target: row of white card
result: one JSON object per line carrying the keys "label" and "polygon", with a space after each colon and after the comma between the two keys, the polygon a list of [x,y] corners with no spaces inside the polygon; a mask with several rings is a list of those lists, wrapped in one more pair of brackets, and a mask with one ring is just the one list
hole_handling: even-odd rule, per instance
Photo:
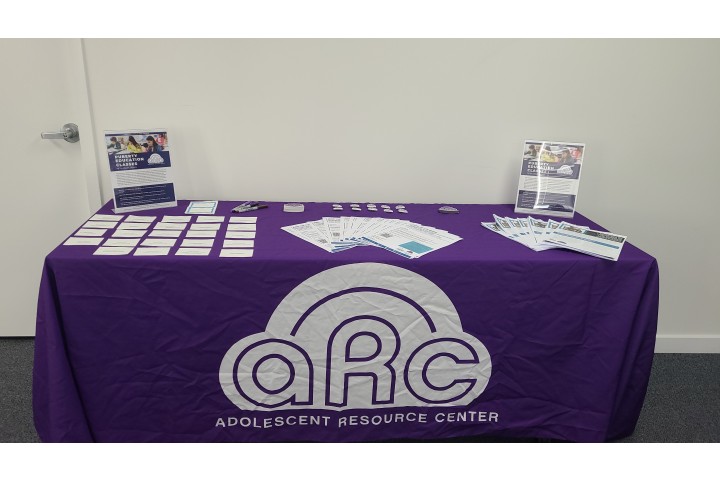
{"label": "row of white card", "polygon": [[617,261],[627,237],[607,232],[593,230],[588,227],[553,220],[543,221],[532,217],[520,218],[501,217],[494,215],[495,222],[483,222],[482,225],[492,231],[537,251],[559,248],[567,249],[609,260]]}
{"label": "row of white card", "polygon": [[[121,221],[133,223],[152,223],[157,220],[157,216],[117,215],[96,214],[88,220],[90,221],[107,222],[116,224]],[[209,215],[196,215],[196,222],[201,223],[224,223],[226,216]],[[192,221],[193,216],[189,215],[173,216],[165,215],[160,222],[175,223],[188,223]],[[257,217],[230,217],[229,223],[256,223]]]}
{"label": "row of white card", "polygon": [[[141,238],[147,234],[151,237],[162,237],[179,238],[184,231],[186,237],[205,238],[213,238],[217,236],[218,229],[191,228],[204,226],[191,224],[189,230],[173,228],[169,229],[162,226],[159,222],[153,230],[134,228],[120,228],[113,230],[112,237],[135,238]],[[255,238],[255,224],[240,224],[234,225],[230,224],[225,234],[227,238]],[[101,237],[105,236],[109,229],[105,228],[90,228],[85,225],[74,233],[75,236],[84,237]],[[172,224],[183,226],[184,224]]]}
{"label": "row of white card", "polygon": [[327,251],[333,253],[359,246],[372,246],[382,248],[407,258],[417,258],[457,242],[463,238],[445,231],[403,220],[372,217],[324,217],[319,220],[281,228],[285,231]]}
{"label": "row of white card", "polygon": [[[103,247],[174,247],[179,239],[173,238],[116,238],[90,237],[70,237],[62,244],[68,246],[98,246],[102,243]],[[213,238],[206,239],[200,238],[184,238],[179,247],[213,247],[215,239]],[[226,239],[223,242],[223,248],[254,248],[254,239]]]}
{"label": "row of white card", "polygon": [[[101,246],[94,251],[93,255],[128,255],[134,250],[134,256],[165,256],[170,254],[170,247],[129,247]],[[254,250],[251,248],[222,248],[219,257],[226,257],[243,258],[252,257]],[[209,256],[211,249],[210,247],[202,248],[185,248],[181,247],[176,250],[175,255],[184,256]]]}

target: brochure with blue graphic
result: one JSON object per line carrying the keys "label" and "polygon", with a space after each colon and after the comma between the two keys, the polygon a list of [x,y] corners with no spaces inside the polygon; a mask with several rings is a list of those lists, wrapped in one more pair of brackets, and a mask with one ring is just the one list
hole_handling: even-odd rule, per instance
{"label": "brochure with blue graphic", "polygon": [[369,246],[381,248],[409,259],[417,258],[450,245],[463,238],[445,231],[403,220],[369,217],[346,217],[325,217],[321,220],[283,227],[285,231],[300,238],[329,252],[334,253],[358,246]]}
{"label": "brochure with blue graphic", "polygon": [[525,141],[515,208],[515,213],[536,214],[564,217],[573,217],[579,187],[580,175],[584,156],[585,144],[561,142],[537,141]]}
{"label": "brochure with blue graphic", "polygon": [[160,129],[145,130],[105,131],[105,141],[109,162],[115,212],[120,213],[167,207],[173,207],[177,205],[173,180],[167,131]]}
{"label": "brochure with blue graphic", "polygon": [[541,251],[556,248],[562,248],[613,261],[617,261],[627,238],[628,237],[608,232],[593,230],[585,226],[574,225],[567,222],[558,222],[551,219],[546,222],[532,217],[515,219],[494,215],[495,222],[481,222],[482,226],[500,235],[517,242],[536,251]]}

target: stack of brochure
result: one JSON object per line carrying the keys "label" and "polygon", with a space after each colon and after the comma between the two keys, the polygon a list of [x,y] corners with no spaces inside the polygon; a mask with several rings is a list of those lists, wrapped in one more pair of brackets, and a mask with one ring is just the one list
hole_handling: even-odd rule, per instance
{"label": "stack of brochure", "polygon": [[494,215],[495,222],[483,222],[483,226],[505,237],[518,242],[536,251],[540,251],[555,248],[563,248],[609,260],[617,261],[627,237],[607,232],[593,230],[588,227],[574,225],[567,222],[558,222],[551,219],[546,222],[531,217],[523,218],[511,218]]}
{"label": "stack of brochure", "polygon": [[403,220],[381,218],[355,217],[325,217],[319,220],[281,228],[285,231],[327,251],[333,253],[359,246],[373,246],[382,248],[407,258],[413,259],[455,243],[463,238],[445,231]]}

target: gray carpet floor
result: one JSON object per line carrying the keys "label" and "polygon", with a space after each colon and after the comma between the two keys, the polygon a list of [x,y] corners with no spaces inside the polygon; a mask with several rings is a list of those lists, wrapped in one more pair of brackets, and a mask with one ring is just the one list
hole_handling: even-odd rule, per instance
{"label": "gray carpet floor", "polygon": [[[633,435],[619,442],[720,442],[720,354],[655,354],[649,387],[644,406],[636,429]],[[32,420],[31,393],[33,353],[34,340],[25,338],[0,338],[0,442],[39,442]],[[483,437],[452,439],[461,442],[514,441],[511,439],[498,439]]]}

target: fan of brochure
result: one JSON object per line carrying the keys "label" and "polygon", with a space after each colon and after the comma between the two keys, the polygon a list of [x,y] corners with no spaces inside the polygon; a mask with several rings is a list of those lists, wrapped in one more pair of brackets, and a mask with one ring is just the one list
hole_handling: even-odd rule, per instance
{"label": "fan of brochure", "polygon": [[283,230],[327,251],[333,253],[361,246],[372,246],[382,248],[409,259],[417,258],[457,242],[463,238],[445,231],[403,220],[378,218],[354,217],[325,217],[319,220],[283,227]]}
{"label": "fan of brochure", "polygon": [[532,217],[522,218],[511,218],[494,215],[495,222],[483,222],[483,226],[505,237],[518,242],[536,251],[541,251],[556,248],[563,248],[609,260],[617,261],[627,237],[607,232],[593,230],[588,227],[574,225],[567,222],[558,222],[553,220],[543,221]]}

